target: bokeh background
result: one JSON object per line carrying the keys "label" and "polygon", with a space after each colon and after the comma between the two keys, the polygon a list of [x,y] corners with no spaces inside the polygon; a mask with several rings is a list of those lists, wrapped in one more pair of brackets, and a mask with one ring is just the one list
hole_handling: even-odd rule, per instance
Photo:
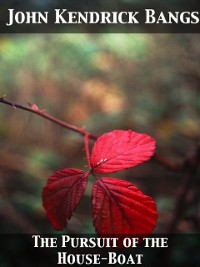
{"label": "bokeh background", "polygon": [[[156,139],[157,145],[156,154],[168,161],[178,164],[193,153],[200,141],[200,92],[199,88],[200,74],[200,34],[39,34],[29,35],[2,35],[0,41],[0,96],[6,94],[6,98],[14,102],[25,105],[35,104],[48,113],[62,120],[98,135],[117,129],[130,129],[151,135]],[[80,136],[33,114],[0,103],[0,233],[55,233],[46,217],[42,204],[41,193],[49,175],[59,169],[71,167],[84,169],[87,164],[84,152],[83,138]],[[159,215],[158,223],[155,233],[165,233],[173,218],[179,192],[187,171],[175,171],[167,168],[153,158],[149,162],[128,170],[113,175],[130,181],[136,184],[144,193],[153,197],[157,204]],[[187,204],[176,224],[175,233],[199,233],[200,229],[200,193],[200,186],[199,170],[196,170],[194,181],[186,196]],[[84,197],[63,233],[94,233],[91,211],[91,187],[93,181],[91,177]]]}

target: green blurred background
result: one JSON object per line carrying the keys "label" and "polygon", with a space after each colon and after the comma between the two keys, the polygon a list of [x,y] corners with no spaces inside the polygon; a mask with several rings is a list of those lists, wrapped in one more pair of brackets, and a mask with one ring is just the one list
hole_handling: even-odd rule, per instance
{"label": "green blurred background", "polygon": [[[156,139],[157,145],[156,153],[173,162],[180,162],[191,153],[199,141],[200,135],[200,92],[199,88],[200,74],[200,39],[198,34],[68,34],[31,34],[29,35],[2,35],[0,41],[0,96],[6,94],[6,98],[14,102],[26,105],[35,104],[48,113],[60,119],[99,135],[117,129],[130,129],[151,135]],[[83,138],[77,134],[62,128],[33,114],[1,104],[0,105],[0,233],[54,233],[42,206],[41,193],[49,175],[56,170],[69,167],[83,168],[87,165],[83,148]],[[155,233],[164,233],[173,215],[177,194],[185,174],[181,172],[175,172],[167,169],[153,159],[147,163],[112,176],[126,179],[134,183],[145,193],[153,197],[157,203],[159,214],[159,219]],[[198,233],[200,229],[199,221],[200,217],[199,192],[200,181],[198,177],[195,181],[196,185],[188,192],[188,206],[176,227],[176,233]],[[64,232],[73,233],[94,233],[92,222],[90,193],[93,180],[91,178],[83,199],[77,209]]]}

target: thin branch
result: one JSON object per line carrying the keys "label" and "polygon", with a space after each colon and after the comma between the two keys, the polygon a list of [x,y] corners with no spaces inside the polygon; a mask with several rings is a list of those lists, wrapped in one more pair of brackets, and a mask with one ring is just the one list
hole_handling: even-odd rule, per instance
{"label": "thin branch", "polygon": [[85,149],[86,156],[88,164],[89,169],[91,167],[90,164],[90,157],[89,146],[89,142],[88,133],[86,133],[84,137]]}
{"label": "thin branch", "polygon": [[88,134],[88,138],[95,140],[98,138],[96,135],[91,134],[87,132],[82,128],[79,128],[75,126],[60,120],[48,114],[42,110],[38,109],[36,105],[33,105],[33,107],[26,107],[26,106],[15,103],[11,103],[13,102],[7,100],[2,97],[1,96],[0,101],[1,103],[12,106],[12,107],[24,110],[38,115],[59,125],[69,130],[73,131],[82,135],[82,136],[86,136],[84,135]]}
{"label": "thin branch", "polygon": [[169,225],[167,233],[169,233],[170,234],[175,232],[175,228],[181,217],[186,205],[186,198],[189,191],[195,180],[198,167],[200,158],[200,145],[198,145],[193,155],[189,160],[190,160],[190,167],[189,172],[184,178],[182,182],[178,191],[179,193],[176,200],[176,204],[172,219]]}
{"label": "thin branch", "polygon": [[166,159],[161,157],[160,155],[156,154],[155,153],[154,158],[158,163],[159,163],[165,167],[174,171],[180,171],[185,170],[183,169],[187,166],[188,160],[186,159],[180,163],[169,161]]}
{"label": "thin branch", "polygon": [[[12,101],[7,100],[3,97],[0,98],[0,103],[1,103],[12,106],[13,107],[16,109],[20,109],[33,113],[50,121],[69,130],[73,131],[80,134],[85,137],[87,134],[88,139],[97,140],[98,136],[93,134],[86,131],[82,128],[79,128],[75,126],[58,119],[48,114],[43,110],[40,110],[35,104],[30,107],[11,102]],[[181,164],[176,163],[172,162],[169,161],[156,154],[155,156],[154,154],[154,159],[159,163],[165,167],[174,171],[178,171],[183,170],[183,169],[185,166],[185,161]]]}

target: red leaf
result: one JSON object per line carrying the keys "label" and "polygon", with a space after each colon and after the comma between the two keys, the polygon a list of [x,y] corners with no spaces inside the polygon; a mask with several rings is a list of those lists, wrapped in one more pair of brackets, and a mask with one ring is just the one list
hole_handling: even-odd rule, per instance
{"label": "red leaf", "polygon": [[150,197],[145,195],[135,186],[129,182],[122,180],[120,180],[113,178],[104,177],[96,181],[96,182],[93,186],[92,194],[92,198],[93,220],[95,228],[98,234],[103,235],[116,235],[121,234],[136,235],[147,235],[152,232],[156,225],[157,217],[157,213],[156,206],[154,200]]}
{"label": "red leaf", "polygon": [[48,219],[49,219],[53,227],[57,230],[62,230],[66,226],[67,222],[71,217],[73,212],[80,201],[82,197],[86,187],[87,183],[88,173],[83,172],[82,170],[76,169],[66,169],[60,170],[51,175],[48,180],[46,185],[43,190],[42,196],[43,200],[43,205],[46,211]]}
{"label": "red leaf", "polygon": [[98,138],[98,139],[94,145],[91,158],[91,166],[95,172],[100,173],[111,173],[129,168],[137,165],[149,159],[153,155],[155,148],[155,140],[151,137],[145,134],[140,134],[136,132],[130,130],[126,131],[120,130],[116,130],[105,134]]}

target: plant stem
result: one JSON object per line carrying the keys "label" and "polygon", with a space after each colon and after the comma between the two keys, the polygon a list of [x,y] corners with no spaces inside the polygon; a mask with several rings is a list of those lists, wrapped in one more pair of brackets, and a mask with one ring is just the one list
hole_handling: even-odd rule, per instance
{"label": "plant stem", "polygon": [[91,167],[90,164],[90,159],[89,144],[89,137],[87,132],[84,137],[85,149],[86,156],[88,164],[89,169]]}
{"label": "plant stem", "polygon": [[[53,122],[54,123],[67,129],[80,134],[85,137],[86,135],[88,139],[97,140],[98,136],[93,134],[86,131],[82,128],[79,128],[75,126],[58,119],[46,113],[45,111],[38,109],[36,105],[32,105],[31,107],[24,106],[17,103],[14,103],[8,100],[7,100],[3,97],[0,98],[0,103],[2,103],[11,106],[15,108],[21,109],[35,114],[48,120]],[[185,161],[181,164],[176,163],[172,162],[169,161],[156,154],[155,153],[154,158],[158,163],[159,163],[167,168],[172,170],[175,171],[179,171],[183,169],[185,165]],[[89,157],[86,153],[87,159],[88,161]],[[87,149],[86,152],[88,153]]]}
{"label": "plant stem", "polygon": [[175,232],[176,230],[177,223],[178,223],[181,217],[186,205],[186,199],[187,195],[191,188],[195,180],[198,167],[200,158],[200,145],[198,145],[195,150],[194,154],[193,155],[189,160],[188,158],[189,166],[189,171],[183,179],[182,183],[181,183],[178,191],[178,195],[176,199],[176,204],[172,219],[170,223],[168,228],[167,233],[171,234]]}
{"label": "plant stem", "polygon": [[184,170],[184,169],[187,165],[188,161],[187,159],[183,160],[184,161],[180,163],[169,161],[166,159],[161,157],[160,155],[156,154],[155,153],[154,157],[156,161],[167,168],[172,170],[175,171],[180,171]]}
{"label": "plant stem", "polygon": [[1,96],[0,101],[1,103],[12,106],[15,108],[21,109],[26,111],[31,112],[40,116],[55,123],[56,124],[68,129],[69,130],[73,131],[82,135],[83,136],[85,136],[87,134],[89,139],[95,140],[99,137],[97,136],[87,132],[82,128],[79,128],[75,126],[60,120],[48,114],[42,110],[37,109],[30,107],[26,107],[26,106],[15,103],[13,103],[10,101],[6,100],[2,97]]}

